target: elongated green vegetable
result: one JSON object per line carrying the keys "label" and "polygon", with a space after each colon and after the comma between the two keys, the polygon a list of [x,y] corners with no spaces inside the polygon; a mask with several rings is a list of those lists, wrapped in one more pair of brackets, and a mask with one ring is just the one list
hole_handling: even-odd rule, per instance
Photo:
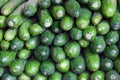
{"label": "elongated green vegetable", "polygon": [[1,13],[6,16],[7,16],[13,11],[14,11],[15,8],[19,6],[19,5],[25,1],[26,0],[11,0],[7,2],[1,9]]}
{"label": "elongated green vegetable", "polygon": [[24,22],[25,18],[25,17],[22,12],[23,12],[23,10],[25,3],[21,4],[15,11],[14,9],[14,12],[10,14],[11,15],[7,18],[6,22],[8,25],[9,26],[13,28],[17,28],[19,26]]}
{"label": "elongated green vegetable", "polygon": [[10,0],[0,0],[0,8],[6,3]]}
{"label": "elongated green vegetable", "polygon": [[26,2],[24,9],[24,15],[28,17],[33,16],[36,12],[38,8],[38,1],[40,0],[28,0],[28,2]]}

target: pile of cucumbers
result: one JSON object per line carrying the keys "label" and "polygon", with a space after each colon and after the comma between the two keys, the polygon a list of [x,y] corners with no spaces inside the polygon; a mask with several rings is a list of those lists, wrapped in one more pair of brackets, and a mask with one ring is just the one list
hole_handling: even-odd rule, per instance
{"label": "pile of cucumbers", "polygon": [[120,22],[120,0],[0,0],[0,11],[1,9],[0,16],[0,80],[120,80]]}

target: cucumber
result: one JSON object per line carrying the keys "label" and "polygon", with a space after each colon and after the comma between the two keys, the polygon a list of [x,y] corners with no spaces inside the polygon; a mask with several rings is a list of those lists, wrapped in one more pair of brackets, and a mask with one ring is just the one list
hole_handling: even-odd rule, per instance
{"label": "cucumber", "polygon": [[49,78],[49,80],[62,80],[62,74],[58,72],[54,72]]}
{"label": "cucumber", "polygon": [[91,80],[105,80],[105,73],[103,71],[99,70],[94,72],[91,74]]}
{"label": "cucumber", "polygon": [[97,71],[100,67],[100,58],[98,54],[94,53],[88,48],[85,50],[85,56],[87,67],[90,71]]}
{"label": "cucumber", "polygon": [[5,28],[6,26],[6,17],[2,15],[0,15],[0,28]]}
{"label": "cucumber", "polygon": [[90,74],[88,72],[84,72],[82,73],[78,76],[78,80],[90,80]]}
{"label": "cucumber", "polygon": [[70,71],[66,73],[63,75],[63,80],[77,80],[77,77],[75,73],[74,75],[74,73]]}
{"label": "cucumber", "polygon": [[108,33],[110,29],[110,25],[109,24],[107,21],[101,21],[97,26],[96,30],[97,28],[97,33],[101,35],[104,35]]}
{"label": "cucumber", "polygon": [[[64,73],[68,72],[70,68],[70,61],[68,59],[64,59],[64,60],[56,64],[56,68],[59,72]],[[64,65],[64,66],[63,67],[63,65]]]}
{"label": "cucumber", "polygon": [[4,73],[2,77],[1,76],[1,80],[17,80],[17,77],[14,76],[9,73]]}
{"label": "cucumber", "polygon": [[36,37],[32,37],[24,43],[26,44],[25,45],[27,49],[32,50],[30,49],[35,49],[39,44],[39,40],[38,36],[34,36]]}
{"label": "cucumber", "polygon": [[105,50],[106,46],[105,41],[103,37],[104,36],[99,36],[95,37],[95,39],[91,42],[90,47],[91,45],[91,50],[96,53],[101,53]]}
{"label": "cucumber", "polygon": [[80,45],[75,41],[71,42],[69,42],[65,45],[64,49],[66,54],[68,58],[73,59],[71,58],[76,58],[80,53],[81,49]]}
{"label": "cucumber", "polygon": [[30,39],[29,27],[32,25],[32,21],[28,19],[20,26],[19,31],[19,33],[18,33],[21,40],[26,41]]}
{"label": "cucumber", "polygon": [[103,15],[107,18],[111,18],[115,13],[117,8],[117,0],[102,0],[101,3],[102,4],[101,7]]}
{"label": "cucumber", "polygon": [[60,20],[58,19],[62,19],[65,15],[65,10],[63,6],[57,5],[55,6],[53,6],[51,11],[52,15],[54,18],[55,19]]}
{"label": "cucumber", "polygon": [[88,41],[83,38],[82,38],[77,42],[80,44],[81,48],[87,48],[89,45],[89,41]]}
{"label": "cucumber", "polygon": [[82,30],[79,29],[75,27],[73,27],[70,31],[70,37],[74,40],[80,40],[78,39],[82,38]]}
{"label": "cucumber", "polygon": [[17,59],[15,60],[10,64],[9,69],[11,74],[15,76],[17,76],[23,73],[26,61],[25,60]]}
{"label": "cucumber", "polygon": [[47,9],[43,10],[42,10],[38,12],[38,16],[39,22],[41,26],[46,28],[50,27],[53,23],[53,20],[50,14]]}
{"label": "cucumber", "polygon": [[106,75],[106,80],[120,80],[120,76],[118,72],[114,70],[111,70],[107,72]]}
{"label": "cucumber", "polygon": [[100,69],[103,71],[108,71],[112,69],[113,67],[113,61],[112,60],[108,58],[103,58],[105,59],[101,59]]}
{"label": "cucumber", "polygon": [[90,1],[88,0],[77,0],[77,1],[82,4],[86,4]]}
{"label": "cucumber", "polygon": [[28,76],[32,76],[36,75],[39,70],[40,64],[41,63],[36,60],[30,60],[26,63],[25,70],[25,71]]}
{"label": "cucumber", "polygon": [[64,1],[62,0],[51,0],[52,3],[57,5],[62,3]]}
{"label": "cucumber", "polygon": [[42,26],[37,23],[32,24],[29,28],[29,33],[33,36],[38,36],[40,33],[41,35],[44,29],[41,27]]}
{"label": "cucumber", "polygon": [[46,9],[50,7],[51,3],[51,0],[39,0],[39,4],[42,9]]}
{"label": "cucumber", "polygon": [[95,11],[100,9],[101,5],[101,0],[89,0],[88,5],[90,9]]}
{"label": "cucumber", "polygon": [[3,36],[4,34],[2,29],[0,29],[0,41],[2,41],[3,40]]}
{"label": "cucumber", "polygon": [[49,56],[50,54],[50,50],[48,46],[45,46],[41,45],[37,47],[34,51],[34,55],[37,60],[42,61],[46,60]]}
{"label": "cucumber", "polygon": [[69,16],[65,16],[61,19],[60,24],[60,26],[62,30],[67,31],[69,31],[73,26],[73,19]]}
{"label": "cucumber", "polygon": [[117,57],[114,62],[114,66],[117,72],[118,71],[120,74],[120,58],[118,57]]}
{"label": "cucumber", "polygon": [[24,42],[18,38],[17,37],[11,41],[11,46],[10,44],[11,49],[17,51],[17,50],[21,50],[24,46]]}
{"label": "cucumber", "polygon": [[38,7],[38,4],[39,0],[33,0],[35,1],[31,0],[28,0],[25,5],[24,9],[23,10],[25,16],[30,17],[34,15],[37,11]]}
{"label": "cucumber", "polygon": [[53,62],[49,60],[44,60],[46,61],[43,61],[40,67],[40,69],[41,73],[45,75],[45,76],[52,75],[53,74],[55,70],[55,66]]}
{"label": "cucumber", "polygon": [[51,30],[55,33],[60,33],[62,31],[60,27],[60,21],[54,21],[54,22],[51,27]]}
{"label": "cucumber", "polygon": [[30,77],[24,73],[22,73],[18,78],[18,80],[30,80]]}
{"label": "cucumber", "polygon": [[9,1],[10,0],[0,0],[0,8]]}
{"label": "cucumber", "polygon": [[7,41],[12,41],[15,37],[17,34],[17,29],[12,29],[10,28],[6,30],[4,34],[4,39]]}
{"label": "cucumber", "polygon": [[118,10],[117,10],[112,18],[111,17],[110,23],[111,27],[110,25],[111,29],[115,30],[119,30],[120,28],[120,14]]}
{"label": "cucumber", "polygon": [[16,9],[16,7],[17,7],[25,1],[26,0],[10,0],[1,8],[1,12],[3,16],[4,15],[7,16],[11,14],[12,11],[13,13],[14,9]]}
{"label": "cucumber", "polygon": [[30,50],[26,49],[22,49],[18,52],[18,56],[20,59],[24,59],[24,60],[29,58],[31,53]]}
{"label": "cucumber", "polygon": [[52,55],[51,53],[52,58],[54,61],[59,63],[59,62],[63,61],[66,57],[64,50],[60,47],[52,47],[51,50]]}
{"label": "cucumber", "polygon": [[2,50],[8,50],[10,46],[10,42],[5,40],[2,40],[0,44]]}
{"label": "cucumber", "polygon": [[59,46],[59,47],[64,45],[68,42],[69,38],[68,34],[66,33],[60,33],[56,35],[54,39],[53,43],[55,46]]}
{"label": "cucumber", "polygon": [[54,33],[49,30],[45,30],[47,31],[44,31],[42,35],[40,36],[40,40],[43,45],[51,45],[54,39],[55,35]]}
{"label": "cucumber", "polygon": [[80,3],[79,5],[78,1],[74,0],[68,0],[67,2],[66,0],[65,7],[65,8],[68,14],[73,17],[79,17],[80,13]]}
{"label": "cucumber", "polygon": [[86,66],[85,61],[83,57],[84,56],[79,55],[81,56],[79,56],[74,59],[72,59],[70,63],[72,72],[74,72],[76,74],[80,74],[85,71]]}
{"label": "cucumber", "polygon": [[[25,17],[22,12],[23,12],[23,8],[24,8],[25,2],[20,5],[19,7],[16,8],[13,12],[8,16],[8,18],[6,19],[6,23],[9,27],[12,27],[12,28],[18,28],[25,21]],[[17,0],[20,1],[20,0]],[[14,3],[14,2],[11,2]],[[11,0],[12,1],[12,0]],[[16,1],[16,0],[15,1]],[[21,1],[22,1],[22,0]],[[11,4],[10,4],[11,5]],[[8,7],[7,8],[8,8]]]}
{"label": "cucumber", "polygon": [[0,51],[0,67],[5,67],[9,65],[10,63],[11,65],[11,62],[15,59],[16,55],[16,53],[17,52],[8,50],[6,51]]}
{"label": "cucumber", "polygon": [[39,73],[37,74],[33,77],[33,80],[47,80],[47,77],[46,76]]}

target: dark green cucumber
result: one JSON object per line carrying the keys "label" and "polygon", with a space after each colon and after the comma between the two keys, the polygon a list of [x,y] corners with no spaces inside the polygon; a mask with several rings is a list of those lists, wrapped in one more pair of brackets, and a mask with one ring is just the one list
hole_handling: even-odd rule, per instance
{"label": "dark green cucumber", "polygon": [[31,52],[29,51],[31,50],[26,49],[22,49],[18,52],[18,56],[20,59],[24,59],[24,60],[30,57]]}
{"label": "dark green cucumber", "polygon": [[78,76],[78,80],[90,80],[90,74],[88,72],[84,72],[82,73]]}
{"label": "dark green cucumber", "polygon": [[52,58],[54,61],[59,63],[59,62],[63,61],[66,57],[64,50],[60,47],[52,47],[51,51],[52,55],[51,53]]}
{"label": "dark green cucumber", "polygon": [[51,0],[39,0],[39,4],[41,8],[45,9],[49,8],[51,4]]}
{"label": "dark green cucumber", "polygon": [[105,37],[106,44],[110,45],[113,44],[117,43],[119,39],[119,35],[118,31],[111,31],[113,30],[109,31]]}
{"label": "dark green cucumber", "polygon": [[90,1],[88,0],[77,0],[77,1],[82,4],[86,4]]}
{"label": "dark green cucumber", "polygon": [[82,48],[87,48],[89,45],[89,41],[86,40],[82,38],[78,41],[80,45]]}
{"label": "dark green cucumber", "polygon": [[10,0],[0,0],[0,8],[9,1]]}
{"label": "dark green cucumber", "polygon": [[6,16],[9,16],[7,15],[12,14],[10,13],[14,11],[15,8],[16,10],[16,6],[17,7],[25,1],[26,0],[9,0],[1,9],[1,13]]}
{"label": "dark green cucumber", "polygon": [[101,5],[101,0],[89,0],[88,5],[91,10],[95,10],[95,11],[100,9]]}
{"label": "dark green cucumber", "polygon": [[83,31],[83,35],[84,39],[88,40],[89,41],[93,41],[95,39],[97,32],[95,26],[90,26]]}
{"label": "dark green cucumber", "polygon": [[114,66],[116,70],[120,73],[120,58],[118,57],[117,57],[114,62]]}
{"label": "dark green cucumber", "polygon": [[94,72],[91,74],[91,80],[105,80],[105,73],[103,71],[99,70]]}
{"label": "dark green cucumber", "polygon": [[17,50],[21,50],[24,46],[24,42],[18,38],[16,36],[16,38],[12,40],[10,45],[11,49],[17,51]]}
{"label": "dark green cucumber", "polygon": [[14,76],[9,73],[4,73],[2,77],[1,76],[1,80],[17,80],[17,77]]}
{"label": "dark green cucumber", "polygon": [[[68,72],[70,68],[70,61],[68,59],[64,59],[64,60],[56,64],[56,67],[59,72],[64,73]],[[63,65],[64,65],[64,66],[63,67]]]}
{"label": "dark green cucumber", "polygon": [[40,62],[39,62],[36,60],[30,60],[26,63],[25,70],[25,71],[28,76],[32,76],[36,75],[39,70]]}
{"label": "dark green cucumber", "polygon": [[109,24],[107,21],[101,21],[97,26],[96,30],[97,28],[97,33],[101,35],[104,35],[108,33],[110,29],[110,25]]}
{"label": "dark green cucumber", "polygon": [[97,71],[100,67],[100,58],[98,54],[94,53],[88,48],[85,50],[85,57],[87,66],[90,71]]}
{"label": "dark green cucumber", "polygon": [[40,40],[43,45],[51,45],[55,36],[55,34],[49,30],[47,30],[44,32],[43,33],[40,37]]}
{"label": "dark green cucumber", "polygon": [[49,78],[49,80],[62,80],[62,74],[58,72],[54,72]]}
{"label": "dark green cucumber", "polygon": [[105,40],[104,40],[103,36],[99,36],[95,37],[95,38],[91,43],[91,50],[96,53],[101,53],[105,50],[106,46]]}
{"label": "dark green cucumber", "polygon": [[17,29],[13,29],[9,28],[9,30],[8,28],[4,34],[4,38],[6,41],[10,41],[14,39],[17,34]]}
{"label": "dark green cucumber", "polygon": [[120,80],[120,75],[117,71],[113,70],[111,70],[106,73],[106,78],[104,79],[109,80]]}
{"label": "dark green cucumber", "polygon": [[25,44],[27,49],[32,50],[30,49],[34,49],[38,46],[40,41],[39,42],[39,37],[37,36],[33,37],[32,37],[28,40],[27,40]]}
{"label": "dark green cucumber", "polygon": [[55,33],[60,33],[62,31],[60,27],[60,21],[54,21],[54,22],[51,27],[51,30]]}
{"label": "dark green cucumber", "polygon": [[47,80],[47,77],[46,76],[39,73],[37,74],[33,77],[33,80]]}
{"label": "dark green cucumber", "polygon": [[79,55],[81,56],[76,57],[76,58],[71,60],[70,65],[71,63],[71,68],[72,72],[74,72],[76,74],[80,74],[85,71],[86,66],[85,61],[83,57],[84,56]]}
{"label": "dark green cucumber", "polygon": [[29,27],[32,25],[32,21],[28,19],[20,26],[19,30],[19,34],[18,32],[20,39],[25,41],[29,39],[30,39]]}
{"label": "dark green cucumber", "polygon": [[109,58],[112,59],[116,59],[114,58],[118,57],[119,53],[119,51],[118,47],[114,44],[112,45],[108,45],[104,51],[104,55]]}
{"label": "dark green cucumber", "polygon": [[46,61],[43,61],[40,67],[40,70],[42,74],[47,75],[45,76],[52,75],[53,74],[55,70],[55,66],[53,62],[49,60],[44,60]]}
{"label": "dark green cucumber", "polygon": [[16,52],[15,51],[11,51],[7,50],[8,51],[0,51],[0,67],[4,67],[9,65],[15,58],[16,56]]}
{"label": "dark green cucumber", "polygon": [[4,72],[4,68],[0,67],[0,78],[2,76]]}
{"label": "dark green cucumber", "polygon": [[65,15],[65,10],[63,6],[57,5],[58,6],[53,6],[51,11],[52,15],[55,19],[62,19]]}
{"label": "dark green cucumber", "polygon": [[65,4],[65,8],[68,14],[73,17],[79,17],[80,13],[80,4],[75,0],[68,0]]}
{"label": "dark green cucumber", "polygon": [[23,73],[26,61],[25,60],[17,59],[15,60],[10,64],[9,69],[11,74],[15,76],[17,76]]}
{"label": "dark green cucumber", "polygon": [[34,55],[37,60],[42,61],[46,60],[49,56],[50,54],[50,50],[48,46],[45,46],[41,45],[37,47],[34,51]]}
{"label": "dark green cucumber", "polygon": [[79,29],[83,29],[87,28],[90,22],[91,12],[89,9],[85,8],[81,8],[81,12],[80,15],[76,20],[76,24]]}
{"label": "dark green cucumber", "polygon": [[5,28],[6,26],[6,17],[2,15],[0,15],[0,28]]}
{"label": "dark green cucumber", "polygon": [[[25,17],[22,12],[23,12],[23,10],[25,3],[22,3],[19,7],[14,10],[8,17],[6,21],[6,23],[9,27],[16,28],[17,28],[25,21]],[[17,0],[15,0],[15,1],[16,1]],[[19,1],[20,0],[18,0],[18,1]],[[13,3],[14,3],[14,2],[13,1]],[[11,4],[10,3],[10,5],[11,5]],[[7,6],[7,8],[8,8],[8,7]]]}
{"label": "dark green cucumber", "polygon": [[56,46],[62,46],[66,44],[68,42],[69,38],[68,34],[66,33],[60,33],[56,35],[54,39],[53,44]]}
{"label": "dark green cucumber", "polygon": [[46,8],[45,10],[43,10],[39,11],[38,16],[40,25],[43,27],[47,28],[51,26],[53,24],[53,20],[51,15],[50,14]]}
{"label": "dark green cucumber", "polygon": [[2,41],[3,37],[4,34],[2,29],[0,29],[0,41]]}
{"label": "dark green cucumber", "polygon": [[78,39],[82,38],[82,30],[79,29],[75,27],[73,27],[70,31],[70,35],[73,40],[80,40]]}
{"label": "dark green cucumber", "polygon": [[94,12],[91,18],[91,21],[93,25],[95,25],[99,24],[102,19],[102,14],[99,12]]}
{"label": "dark green cucumber", "polygon": [[77,80],[77,75],[70,71],[66,73],[63,75],[63,80]]}
{"label": "dark green cucumber", "polygon": [[56,4],[60,4],[64,1],[62,0],[51,0],[52,3],[58,5]]}
{"label": "dark green cucumber", "polygon": [[111,29],[115,30],[119,30],[120,28],[120,12],[117,10],[112,18],[111,17],[110,23],[111,27],[110,25]]}
{"label": "dark green cucumber", "polygon": [[107,18],[108,18],[112,17],[115,13],[117,6],[117,0],[102,0],[101,3],[102,1],[101,5],[102,3],[101,7],[103,15]]}
{"label": "dark green cucumber", "polygon": [[8,50],[8,49],[10,46],[10,42],[5,40],[2,40],[0,44],[2,50]]}
{"label": "dark green cucumber", "polygon": [[38,4],[39,0],[28,0],[25,5],[24,10],[23,8],[24,14],[24,15],[28,17],[32,16],[36,13],[38,8]]}
{"label": "dark green cucumber", "polygon": [[22,73],[18,78],[18,80],[30,80],[31,79],[30,76],[29,76],[24,73]]}
{"label": "dark green cucumber", "polygon": [[32,36],[39,36],[37,35],[42,34],[43,30],[45,30],[41,27],[42,26],[37,23],[35,23],[29,27],[29,31]]}
{"label": "dark green cucumber", "polygon": [[69,16],[65,16],[61,19],[60,24],[60,26],[62,30],[67,31],[69,31],[73,26],[73,19]]}
{"label": "dark green cucumber", "polygon": [[[105,58],[106,59],[101,59],[100,69],[103,71],[108,71],[112,69],[113,67],[113,61],[111,59]],[[117,65],[118,65],[118,64],[117,63]]]}
{"label": "dark green cucumber", "polygon": [[81,48],[79,44],[77,42],[73,41],[74,42],[69,42],[65,45],[64,49],[66,54],[68,57],[68,58],[72,59],[70,58],[75,58],[80,54]]}

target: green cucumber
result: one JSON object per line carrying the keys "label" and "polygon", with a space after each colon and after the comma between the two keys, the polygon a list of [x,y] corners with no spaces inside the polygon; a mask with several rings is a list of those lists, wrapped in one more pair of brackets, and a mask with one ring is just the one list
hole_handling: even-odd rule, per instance
{"label": "green cucumber", "polygon": [[88,72],[84,72],[82,73],[78,76],[78,80],[90,80],[90,74]]}
{"label": "green cucumber", "polygon": [[55,33],[60,33],[62,31],[60,27],[60,21],[54,21],[54,22],[51,27],[51,30]]}
{"label": "green cucumber", "polygon": [[51,3],[51,0],[39,0],[39,4],[42,9],[46,9],[50,7]]}
{"label": "green cucumber", "polygon": [[63,75],[63,80],[77,80],[77,75],[70,71],[66,73]]}
{"label": "green cucumber", "polygon": [[93,25],[98,25],[102,19],[102,14],[99,12],[94,12],[91,18],[91,21]]}
{"label": "green cucumber", "polygon": [[0,15],[0,28],[5,28],[6,26],[6,17],[2,15]]}
{"label": "green cucumber", "polygon": [[9,73],[4,73],[2,77],[1,76],[1,80],[17,80],[17,77],[14,76]]}
{"label": "green cucumber", "polygon": [[18,78],[18,80],[30,80],[31,79],[30,76],[29,76],[24,73],[22,73]]}
{"label": "green cucumber", "polygon": [[37,74],[33,77],[33,80],[47,80],[47,77],[46,76],[39,73]]}
{"label": "green cucumber", "polygon": [[2,50],[8,50],[10,46],[10,42],[5,40],[2,40],[0,44]]}
{"label": "green cucumber", "polygon": [[62,0],[51,0],[52,3],[58,5],[56,4],[60,4],[64,1]]}
{"label": "green cucumber", "polygon": [[118,57],[117,57],[114,62],[114,66],[117,72],[118,71],[120,74],[120,58]]}
{"label": "green cucumber", "polygon": [[0,29],[0,41],[2,41],[3,37],[4,34],[2,29]]}
{"label": "green cucumber", "polygon": [[49,80],[62,80],[62,74],[58,72],[54,72],[49,78]]}
{"label": "green cucumber", "polygon": [[83,38],[82,38],[78,41],[82,49],[83,48],[87,48],[89,45],[89,41],[88,41]]}

